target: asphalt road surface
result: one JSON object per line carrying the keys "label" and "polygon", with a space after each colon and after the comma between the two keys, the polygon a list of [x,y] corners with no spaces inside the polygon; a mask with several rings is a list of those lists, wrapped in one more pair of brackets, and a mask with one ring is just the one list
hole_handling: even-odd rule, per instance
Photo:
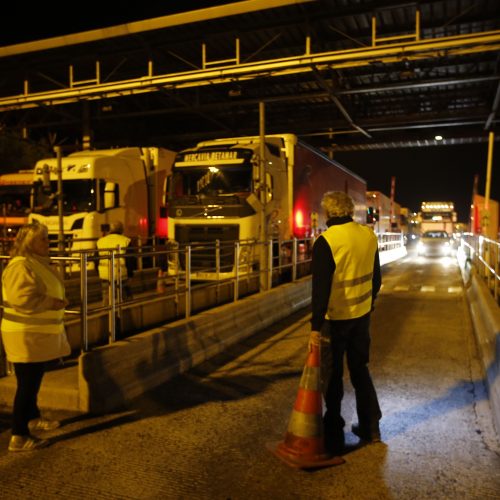
{"label": "asphalt road surface", "polygon": [[[34,452],[13,454],[6,451],[10,434],[8,408],[0,416],[0,499],[252,499],[500,499],[500,444],[494,428],[458,267],[453,259],[418,258],[412,256],[384,267],[383,286],[373,315],[371,368],[384,416],[381,422],[382,443],[360,446],[356,437],[347,431],[349,450],[342,465],[307,472],[289,467],[267,450],[266,445],[283,439],[294,402],[305,360],[310,314],[306,309],[184,375],[178,377],[137,400],[119,412],[106,415],[77,415],[52,411],[46,415],[64,419],[64,426],[50,433],[51,446]],[[347,378],[343,411],[348,431],[355,418],[352,389]]]}

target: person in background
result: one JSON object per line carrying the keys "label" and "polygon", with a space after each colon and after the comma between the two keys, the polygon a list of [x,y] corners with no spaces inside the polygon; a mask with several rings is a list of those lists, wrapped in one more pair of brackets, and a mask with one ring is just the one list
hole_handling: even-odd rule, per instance
{"label": "person in background", "polygon": [[321,234],[314,243],[312,258],[312,318],[309,345],[321,343],[321,362],[322,384],[327,411],[323,417],[326,449],[337,455],[342,453],[345,447],[344,420],[341,415],[341,405],[343,397],[343,377],[344,355],[346,355],[351,382],[355,392],[358,423],[352,426],[352,432],[365,442],[380,442],[379,420],[382,416],[376,392],[368,369],[370,340],[370,316],[376,296],[381,286],[381,274],[378,250],[378,240],[372,229],[353,221],[354,205],[352,198],[342,191],[332,191],[324,194],[321,205],[326,214],[328,229]]}
{"label": "person in background", "polygon": [[[97,244],[100,257],[98,267],[99,277],[105,286],[103,292],[105,295],[105,303],[107,303],[107,295],[110,276],[110,259],[101,257],[109,257],[110,250],[120,248],[120,253],[128,253],[131,239],[123,234],[124,230],[123,225],[120,221],[116,221],[110,224],[109,233],[98,239]],[[130,257],[119,257],[115,262],[115,267],[114,272],[115,282],[118,282],[120,275],[122,280],[122,287],[124,298],[131,298],[131,292],[128,280],[132,275],[135,268],[134,259]]]}
{"label": "person in background", "polygon": [[30,431],[47,431],[59,427],[59,421],[43,419],[36,402],[47,362],[69,355],[71,351],[66,335],[64,324],[64,309],[67,304],[63,280],[55,268],[51,266],[49,258],[49,240],[46,226],[36,223],[32,223],[21,227],[16,237],[11,253],[11,259],[2,274],[2,288],[4,309],[0,328],[7,360],[13,364],[17,385],[13,408],[12,436],[7,450],[14,452],[29,451],[45,446],[50,442],[32,435]]}

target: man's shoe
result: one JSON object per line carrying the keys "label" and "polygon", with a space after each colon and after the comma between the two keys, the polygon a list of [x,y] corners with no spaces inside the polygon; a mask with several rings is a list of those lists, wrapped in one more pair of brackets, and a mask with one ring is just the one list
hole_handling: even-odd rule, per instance
{"label": "man's shoe", "polygon": [[48,431],[53,430],[60,427],[60,422],[56,420],[50,420],[41,418],[37,418],[29,422],[28,426],[31,431]]}
{"label": "man's shoe", "polygon": [[334,456],[339,456],[345,453],[345,441],[344,432],[340,431],[332,434],[328,432],[325,432],[324,440],[325,448],[327,452]]}
{"label": "man's shoe", "polygon": [[351,428],[352,432],[362,440],[367,442],[372,443],[380,442],[381,440],[380,429],[375,429],[370,431],[362,428],[357,424],[353,424]]}
{"label": "man's shoe", "polygon": [[17,452],[32,451],[41,448],[45,447],[49,444],[49,440],[40,439],[29,435],[25,436],[13,435],[9,443],[8,450],[12,452]]}

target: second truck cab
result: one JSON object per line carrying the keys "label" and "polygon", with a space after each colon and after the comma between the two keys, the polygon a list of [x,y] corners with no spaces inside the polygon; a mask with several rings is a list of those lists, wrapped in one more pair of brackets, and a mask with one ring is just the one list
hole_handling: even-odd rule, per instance
{"label": "second truck cab", "polygon": [[[61,170],[62,192],[58,194],[58,159],[51,158],[38,161],[35,167],[33,211],[29,219],[38,221],[48,226],[51,240],[56,241],[59,233],[61,216],[65,241],[65,250],[95,249],[96,242],[112,221],[122,221],[126,235],[132,237],[145,238],[155,235],[166,238],[166,219],[161,217],[160,210],[164,200],[165,179],[171,167],[175,154],[171,151],[160,148],[146,148],[132,147],[126,148],[75,152],[61,159]],[[59,214],[58,197],[62,197],[62,214]]]}

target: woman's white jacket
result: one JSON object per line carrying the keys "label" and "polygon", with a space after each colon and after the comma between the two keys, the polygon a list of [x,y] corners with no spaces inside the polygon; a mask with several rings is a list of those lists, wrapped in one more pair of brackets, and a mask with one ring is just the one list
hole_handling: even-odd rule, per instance
{"label": "woman's white jacket", "polygon": [[66,335],[64,325],[64,308],[55,309],[55,299],[65,300],[64,284],[56,270],[51,267],[49,258],[38,256],[18,257],[11,259],[2,274],[3,311],[1,326],[2,339],[8,360],[12,362],[40,362],[52,360],[69,355],[71,350]]}

